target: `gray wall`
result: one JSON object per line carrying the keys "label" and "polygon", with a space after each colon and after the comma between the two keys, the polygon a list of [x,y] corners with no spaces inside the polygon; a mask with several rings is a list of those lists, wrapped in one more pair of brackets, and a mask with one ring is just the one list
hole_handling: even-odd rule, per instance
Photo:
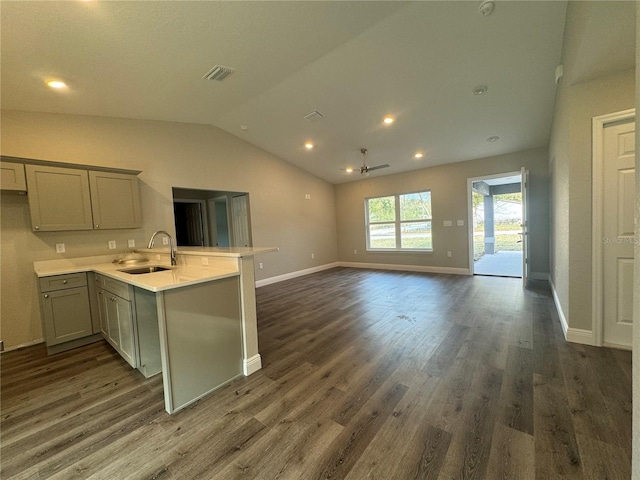
{"label": "gray wall", "polygon": [[565,76],[558,88],[549,150],[550,154],[551,194],[551,280],[570,328],[592,331],[591,290],[592,246],[592,196],[592,117],[633,108],[635,100],[635,70],[630,70],[589,81],[575,82],[571,70],[579,51],[579,36],[588,17],[585,10],[590,8],[589,3],[569,2],[562,59],[565,66]]}
{"label": "gray wall", "polygon": [[[640,368],[640,328],[637,327],[640,323],[640,277],[640,242],[636,242],[635,249],[635,261],[634,280],[635,284],[634,311],[634,321],[635,327],[633,333],[633,372],[633,409],[633,427],[632,468],[632,479],[640,478],[640,432],[638,426],[640,422],[640,376],[638,372]],[[640,122],[636,121],[636,235],[636,239],[640,239],[640,154]],[[640,9],[636,10],[636,65],[640,64]],[[636,112],[640,112],[640,71],[636,70],[636,95],[635,104]]]}
{"label": "gray wall", "polygon": [[[469,265],[469,254],[467,192],[467,178],[519,171],[522,166],[530,170],[530,203],[529,207],[531,226],[530,247],[531,271],[540,274],[548,274],[549,256],[548,227],[548,153],[546,147],[516,153],[457,163],[436,166],[415,171],[377,177],[373,175],[357,182],[336,185],[336,216],[338,224],[338,253],[340,261],[347,262],[410,265],[467,269]],[[366,252],[366,240],[364,206],[364,199],[368,197],[431,189],[433,217],[432,229],[434,253],[398,253]],[[444,227],[442,220],[453,220],[453,227]],[[464,220],[464,227],[455,226],[458,219]],[[446,256],[446,251],[453,251],[451,259]],[[353,253],[354,249],[358,251],[357,255]]]}
{"label": "gray wall", "polygon": [[[126,251],[127,239],[135,239],[137,246],[145,246],[153,230],[164,229],[174,233],[172,186],[211,190],[249,192],[251,201],[252,236],[254,245],[280,247],[280,252],[259,255],[255,260],[264,263],[264,269],[256,271],[257,280],[331,263],[337,261],[337,249],[334,192],[332,185],[238,138],[212,126],[202,125],[9,111],[2,111],[1,146],[3,155],[142,170],[140,177],[144,228],[131,230],[32,233],[26,197],[3,194],[1,200],[1,282],[0,286],[1,336],[7,348],[36,341],[42,338],[33,261],[115,253],[107,247],[108,240],[116,240],[119,252]],[[66,243],[66,254],[55,254],[55,243]],[[307,193],[311,195],[311,200],[304,200]]]}

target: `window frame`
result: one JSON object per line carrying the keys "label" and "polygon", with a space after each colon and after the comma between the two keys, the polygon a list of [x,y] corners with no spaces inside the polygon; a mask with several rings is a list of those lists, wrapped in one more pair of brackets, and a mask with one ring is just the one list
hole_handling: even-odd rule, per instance
{"label": "window frame", "polygon": [[[372,252],[403,253],[424,253],[429,254],[433,253],[433,218],[432,191],[428,189],[392,194],[380,195],[372,197],[365,197],[364,202],[365,225],[366,243],[366,252]],[[431,215],[429,219],[407,220],[401,220],[400,197],[402,196],[416,194],[423,194],[428,193],[430,198],[431,208]],[[418,223],[424,223],[429,222],[431,226],[431,248],[402,248],[402,228],[403,224]],[[395,219],[391,221],[370,222],[369,217],[369,201],[375,199],[393,197],[395,202]],[[395,230],[395,237],[396,247],[392,248],[379,248],[371,247],[370,228],[371,225],[393,225]]]}

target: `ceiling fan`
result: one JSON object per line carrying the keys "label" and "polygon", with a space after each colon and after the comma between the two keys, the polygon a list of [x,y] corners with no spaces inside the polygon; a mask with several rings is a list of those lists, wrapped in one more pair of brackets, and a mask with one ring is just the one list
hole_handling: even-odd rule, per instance
{"label": "ceiling fan", "polygon": [[365,148],[361,148],[360,151],[362,153],[363,157],[363,164],[361,168],[360,166],[360,173],[364,175],[368,174],[371,170],[372,171],[379,169],[386,168],[390,166],[389,164],[384,164],[376,166],[371,167],[367,166],[366,161],[366,155],[369,151]]}

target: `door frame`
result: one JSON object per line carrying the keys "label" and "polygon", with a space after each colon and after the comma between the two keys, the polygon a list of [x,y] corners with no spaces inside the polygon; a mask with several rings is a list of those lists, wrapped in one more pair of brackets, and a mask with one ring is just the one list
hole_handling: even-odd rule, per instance
{"label": "door frame", "polygon": [[603,152],[604,144],[604,128],[615,123],[623,123],[635,120],[635,108],[599,116],[592,117],[592,332],[594,344],[598,346],[603,346],[603,330],[604,326],[603,311],[604,306],[603,295],[604,288],[603,283],[603,245],[601,241],[603,225],[603,206],[604,156]]}
{"label": "door frame", "polygon": [[[469,257],[469,275],[474,275],[474,262],[473,229],[473,207],[472,184],[475,182],[490,179],[498,178],[521,175],[521,170],[514,171],[497,174],[485,175],[479,177],[467,178],[467,199],[468,217],[467,221],[468,229],[468,241],[469,247],[468,251]],[[523,276],[524,278],[524,271]]]}
{"label": "door frame", "polygon": [[207,210],[207,205],[206,200],[200,199],[190,199],[174,198],[172,203],[180,203],[199,204],[200,206],[201,217],[203,233],[205,246],[210,246],[209,231],[208,219]]}

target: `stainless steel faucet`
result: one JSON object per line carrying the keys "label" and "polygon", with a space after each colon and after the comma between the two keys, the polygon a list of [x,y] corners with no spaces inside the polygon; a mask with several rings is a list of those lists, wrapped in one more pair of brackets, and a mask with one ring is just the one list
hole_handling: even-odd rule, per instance
{"label": "stainless steel faucet", "polygon": [[169,239],[170,245],[170,249],[171,265],[174,266],[177,264],[176,261],[175,242],[171,235],[168,232],[160,230],[162,231],[157,231],[153,233],[148,244],[149,249],[153,248],[154,244],[155,238],[158,234],[162,234],[166,235]]}

